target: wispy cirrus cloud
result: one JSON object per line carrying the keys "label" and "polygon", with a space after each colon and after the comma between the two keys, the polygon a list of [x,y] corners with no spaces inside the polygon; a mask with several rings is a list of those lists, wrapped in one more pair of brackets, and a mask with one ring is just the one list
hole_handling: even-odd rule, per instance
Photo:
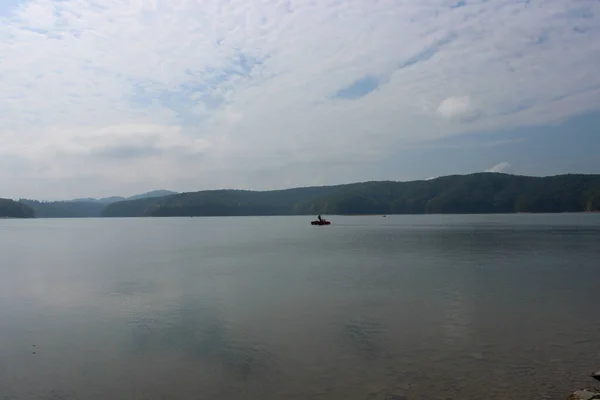
{"label": "wispy cirrus cloud", "polygon": [[[556,0],[500,1],[325,1],[160,0],[136,2],[127,0],[27,0],[0,7],[0,105],[2,152],[16,161],[0,171],[0,184],[14,195],[38,196],[61,182],[79,182],[69,188],[71,197],[129,192],[136,177],[142,191],[170,181],[173,189],[190,190],[206,187],[272,187],[351,180],[352,172],[391,155],[398,147],[492,128],[546,123],[600,107],[600,78],[596,72],[600,56],[600,3]],[[46,179],[49,188],[13,179],[13,170],[25,166],[31,179]],[[94,176],[94,183],[87,183],[83,176]]]}

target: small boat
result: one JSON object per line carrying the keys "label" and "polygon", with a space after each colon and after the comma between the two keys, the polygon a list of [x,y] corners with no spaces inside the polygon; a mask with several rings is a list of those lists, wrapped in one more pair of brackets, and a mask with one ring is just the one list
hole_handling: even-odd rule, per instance
{"label": "small boat", "polygon": [[331,223],[332,222],[322,219],[324,220],[317,220],[311,221],[311,225],[330,225]]}

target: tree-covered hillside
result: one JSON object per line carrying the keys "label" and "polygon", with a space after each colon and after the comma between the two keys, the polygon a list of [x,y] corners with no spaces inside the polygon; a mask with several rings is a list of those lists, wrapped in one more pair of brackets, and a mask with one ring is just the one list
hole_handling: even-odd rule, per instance
{"label": "tree-covered hillside", "polygon": [[9,199],[0,198],[0,218],[31,218],[35,217],[34,210],[26,205],[13,200]]}
{"label": "tree-covered hillside", "polygon": [[481,173],[462,176],[448,176],[426,181],[404,182],[372,182],[350,186],[317,202],[304,205],[303,211],[342,214],[417,214],[450,213],[456,214],[469,213],[502,213],[529,212],[540,213],[593,211],[600,209],[600,175],[566,175],[540,178],[491,173]]}
{"label": "tree-covered hillside", "polygon": [[334,186],[301,188],[271,191],[213,190],[179,194],[158,198],[118,202],[108,205],[102,215],[109,217],[167,216],[215,216],[321,214],[415,214],[438,213],[503,213],[526,212],[572,212],[600,210],[600,175],[565,175],[541,178],[492,173],[477,174],[448,176],[425,181],[399,182],[368,182]]}
{"label": "tree-covered hillside", "polygon": [[119,202],[107,206],[104,211],[104,216],[113,217],[168,216],[218,216],[271,215],[286,215],[297,214],[296,205],[313,200],[338,190],[341,186],[331,186],[327,187],[310,187],[271,191],[221,190],[212,190],[179,194],[158,198],[152,198]]}
{"label": "tree-covered hillside", "polygon": [[104,209],[109,204],[119,201],[134,200],[159,197],[174,194],[175,192],[164,190],[157,190],[141,194],[127,198],[115,196],[97,199],[95,198],[82,198],[65,201],[42,201],[27,199],[20,199],[19,202],[25,204],[34,209],[36,216],[40,218],[86,218],[101,217]]}
{"label": "tree-covered hillside", "polygon": [[19,202],[32,208],[35,212],[36,217],[41,218],[78,218],[101,217],[105,204],[94,201],[41,201],[25,199],[20,199]]}

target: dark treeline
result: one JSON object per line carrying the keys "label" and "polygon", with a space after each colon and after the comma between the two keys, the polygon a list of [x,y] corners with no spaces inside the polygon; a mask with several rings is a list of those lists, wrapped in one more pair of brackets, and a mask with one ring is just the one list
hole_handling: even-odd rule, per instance
{"label": "dark treeline", "polygon": [[169,216],[242,216],[265,215],[282,215],[303,214],[298,207],[301,203],[313,201],[322,196],[333,193],[344,186],[330,186],[328,187],[310,187],[271,191],[221,190],[211,190],[179,194],[158,198],[135,200],[113,203],[105,208],[103,215],[109,217]]}
{"label": "dark treeline", "polygon": [[105,206],[102,215],[109,217],[171,216],[218,216],[328,214],[419,214],[442,213],[506,213],[525,212],[542,213],[600,211],[600,175],[564,175],[540,178],[493,173],[478,173],[469,175],[453,175],[425,181],[399,182],[368,182],[334,186],[301,188],[271,191],[216,190],[177,194],[164,197],[118,202]]}
{"label": "dark treeline", "polygon": [[[318,213],[359,215],[364,214],[501,213],[529,212],[538,213],[600,211],[600,175],[564,175],[540,178],[493,173],[478,173],[469,175],[453,175],[425,181],[399,182],[386,181],[357,183],[344,185],[300,188],[270,191],[212,190],[133,199],[108,204],[92,199],[88,201],[54,201],[50,202],[22,199],[18,202],[0,199],[0,217],[78,218],[86,217],[201,216],[301,215]],[[140,197],[174,192],[163,191],[145,194]]]}
{"label": "dark treeline", "polygon": [[83,198],[65,201],[42,201],[27,199],[20,199],[19,202],[27,205],[32,208],[35,212],[36,217],[41,218],[86,218],[101,217],[104,209],[107,205],[118,201],[133,200],[164,196],[174,194],[175,192],[164,190],[157,190],[141,194],[127,198],[114,196],[110,197],[97,199],[93,198]]}
{"label": "dark treeline", "polygon": [[22,203],[9,199],[0,198],[0,218],[31,218],[35,217],[35,213],[33,209]]}
{"label": "dark treeline", "polygon": [[105,206],[106,205],[95,201],[41,201],[26,199],[20,199],[19,202],[28,206],[33,209],[37,218],[78,218],[101,217]]}

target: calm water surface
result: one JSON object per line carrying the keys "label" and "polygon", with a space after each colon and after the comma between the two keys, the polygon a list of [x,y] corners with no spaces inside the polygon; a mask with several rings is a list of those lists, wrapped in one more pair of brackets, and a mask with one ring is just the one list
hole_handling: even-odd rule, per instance
{"label": "calm water surface", "polygon": [[572,389],[592,384],[589,373],[600,368],[600,214],[560,215],[332,217],[333,226],[311,227],[308,217],[48,220],[0,220],[0,399],[66,400],[85,399],[157,400],[162,399],[448,399],[471,398],[502,399],[564,399]]}

